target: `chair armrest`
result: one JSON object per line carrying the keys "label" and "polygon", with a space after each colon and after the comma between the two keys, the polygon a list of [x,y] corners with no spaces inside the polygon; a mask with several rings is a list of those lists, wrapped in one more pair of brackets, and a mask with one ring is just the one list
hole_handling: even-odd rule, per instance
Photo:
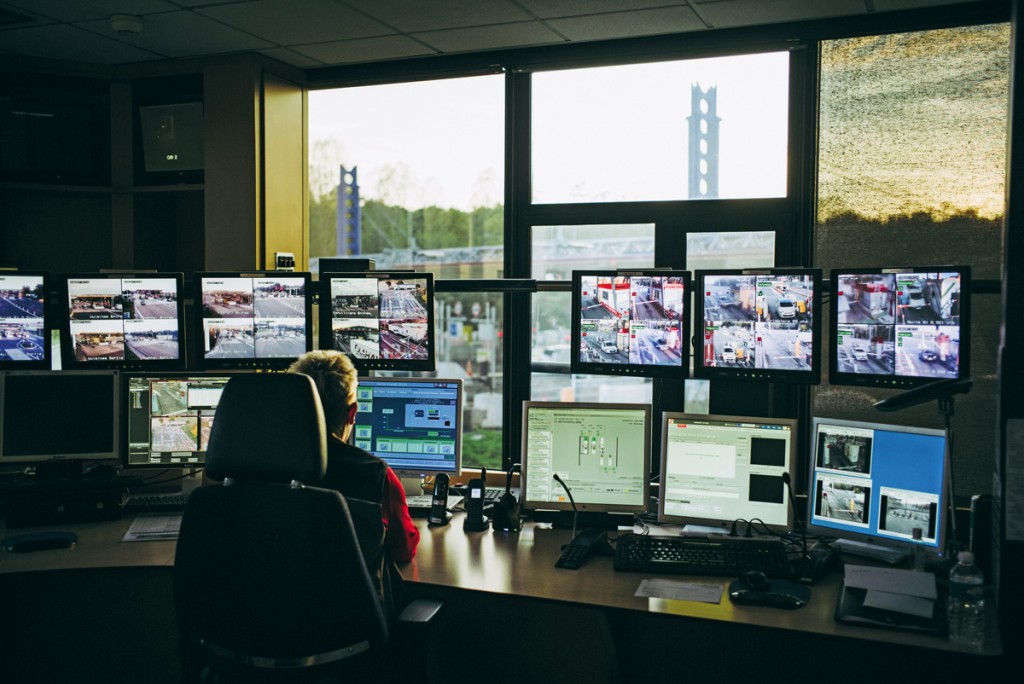
{"label": "chair armrest", "polygon": [[424,599],[418,599],[410,602],[402,611],[398,617],[398,622],[409,625],[422,625],[430,623],[436,616],[441,609],[443,604],[439,601]]}

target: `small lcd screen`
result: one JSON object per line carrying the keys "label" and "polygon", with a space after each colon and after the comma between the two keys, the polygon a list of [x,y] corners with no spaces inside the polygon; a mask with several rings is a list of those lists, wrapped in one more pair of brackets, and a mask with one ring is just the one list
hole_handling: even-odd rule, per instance
{"label": "small lcd screen", "polygon": [[41,273],[0,272],[0,369],[36,368],[49,369],[49,337],[45,314],[46,286],[46,276]]}

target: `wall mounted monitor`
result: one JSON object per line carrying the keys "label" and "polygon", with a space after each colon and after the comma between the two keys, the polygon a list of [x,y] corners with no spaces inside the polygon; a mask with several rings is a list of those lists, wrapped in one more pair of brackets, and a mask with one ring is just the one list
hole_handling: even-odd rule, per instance
{"label": "wall mounted monitor", "polygon": [[649,492],[652,406],[644,404],[621,404],[540,402],[526,401],[523,405],[522,502],[526,509],[573,511],[573,506],[565,490],[553,476],[557,474],[570,490],[578,512],[636,513],[646,511]]}
{"label": "wall mounted monitor", "polygon": [[922,546],[938,551],[944,550],[948,486],[947,481],[945,432],[941,430],[821,418],[812,420],[810,474],[808,489],[808,533],[836,537],[852,541],[907,548],[912,544],[914,527],[922,530]]}
{"label": "wall mounted monitor", "polygon": [[352,434],[352,443],[382,459],[401,477],[419,477],[441,473],[456,477],[461,471],[463,381],[455,378],[360,378],[357,390],[357,412]]}
{"label": "wall mounted monitor", "polygon": [[147,373],[129,373],[123,373],[123,465],[127,468],[156,468],[201,467],[204,463],[209,437],[220,396],[231,375],[227,374]]}
{"label": "wall mounted monitor", "polygon": [[56,372],[44,371],[0,371],[0,466],[15,463],[36,463],[55,460],[110,460],[119,458],[120,378],[118,372],[68,370]]}
{"label": "wall mounted monitor", "polygon": [[652,269],[629,271],[572,271],[571,371],[575,373],[614,374],[684,379],[688,376],[690,272]]}
{"label": "wall mounted monitor", "polygon": [[828,382],[835,384],[909,388],[940,380],[969,378],[970,298],[970,269],[966,266],[947,266],[882,269],[838,269],[831,272],[830,372]]}
{"label": "wall mounted monitor", "polygon": [[145,172],[174,172],[202,170],[204,165],[203,122],[203,104],[199,102],[145,106],[139,108]]}
{"label": "wall mounted monitor", "polygon": [[418,272],[373,272],[325,273],[320,275],[319,348],[343,351],[360,370],[433,371],[435,367],[434,294],[433,274]]}
{"label": "wall mounted monitor", "polygon": [[60,323],[60,342],[63,368],[181,369],[186,362],[182,273],[95,273],[62,275],[59,284],[62,292],[63,312]]}
{"label": "wall mounted monitor", "polygon": [[697,271],[694,276],[695,320],[700,329],[695,333],[694,375],[699,378],[720,378],[817,384],[820,380],[820,331],[821,271],[817,269],[788,268],[726,271]]}
{"label": "wall mounted monitor", "polygon": [[302,354],[312,349],[312,325],[311,278],[308,272],[271,272],[203,272],[195,274],[197,322],[194,336],[198,341],[196,358],[199,368],[205,370],[244,369],[285,369]]}
{"label": "wall mounted monitor", "polygon": [[46,311],[48,275],[42,272],[10,271],[0,271],[0,370],[29,369],[49,370],[51,366],[50,349],[50,326]]}
{"label": "wall mounted monitor", "polygon": [[661,452],[661,494],[659,504],[659,522],[719,527],[728,533],[734,521],[759,521],[779,532],[788,532],[794,524],[794,513],[784,479],[787,472],[791,483],[795,481],[797,454],[797,421],[790,419],[664,413],[662,417]]}

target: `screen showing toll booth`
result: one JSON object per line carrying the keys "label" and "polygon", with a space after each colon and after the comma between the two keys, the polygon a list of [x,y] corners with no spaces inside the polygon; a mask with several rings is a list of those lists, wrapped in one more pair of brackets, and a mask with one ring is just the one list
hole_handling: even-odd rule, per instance
{"label": "screen showing toll booth", "polygon": [[348,355],[360,370],[401,370],[418,371],[433,370],[435,362],[434,336],[434,295],[432,274],[407,272],[322,273],[320,281],[320,348],[338,350]]}
{"label": "screen showing toll booth", "polygon": [[85,274],[64,276],[62,286],[67,315],[61,326],[62,363],[67,367],[156,368],[171,369],[182,368],[185,364],[184,335],[184,313],[181,274],[142,273],[138,274]]}
{"label": "screen showing toll booth", "polygon": [[898,387],[911,387],[929,382],[969,377],[968,335],[960,333],[969,330],[969,269],[965,267],[916,267],[911,269],[836,270],[832,275],[832,350],[830,354],[830,381],[834,383]]}
{"label": "screen showing toll booth", "polygon": [[638,271],[573,271],[573,312],[571,348],[575,350],[571,358],[571,368],[573,373],[619,374],[683,379],[688,375],[688,342],[690,273],[683,271],[654,269]]}
{"label": "screen showing toll booth", "polygon": [[49,325],[45,315],[47,284],[47,274],[40,272],[0,272],[0,369],[50,369],[49,338]]}
{"label": "screen showing toll booth", "polygon": [[305,352],[312,349],[312,324],[309,274],[297,272],[267,272],[253,274],[231,273],[204,273],[196,275],[201,305],[197,335],[199,343],[198,361],[201,368],[212,369],[245,368],[284,368]]}
{"label": "screen showing toll booth", "polygon": [[723,377],[758,380],[816,383],[820,380],[819,349],[819,330],[820,271],[813,269],[775,269],[760,272],[729,271],[696,273],[694,289],[701,330],[698,336],[699,349],[695,356],[695,376],[708,378]]}

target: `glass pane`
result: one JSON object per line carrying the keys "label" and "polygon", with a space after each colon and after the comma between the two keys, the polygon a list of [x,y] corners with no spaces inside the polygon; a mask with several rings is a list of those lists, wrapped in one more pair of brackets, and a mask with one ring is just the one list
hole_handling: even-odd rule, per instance
{"label": "glass pane", "polygon": [[539,401],[629,403],[651,403],[653,383],[650,378],[638,378],[615,376],[591,375],[578,375],[551,373],[533,373],[531,377],[531,399]]}
{"label": "glass pane", "polygon": [[786,192],[789,57],[785,52],[536,73],[532,78],[532,198],[535,203],[678,200],[682,199],[783,197]]}
{"label": "glass pane", "polygon": [[532,296],[532,341],[531,358],[534,362],[570,364],[571,310],[571,292],[538,292]]}
{"label": "glass pane", "polygon": [[686,237],[687,241],[686,270],[690,271],[719,269],[769,268],[774,266],[775,254],[775,231],[750,231],[703,233],[688,233]]}
{"label": "glass pane", "polygon": [[532,233],[532,276],[538,280],[570,280],[572,270],[585,268],[595,269],[649,268],[654,266],[654,224],[617,224],[609,225],[535,226]]}
{"label": "glass pane", "polygon": [[318,271],[319,257],[373,257],[378,269],[415,268],[432,270],[438,278],[498,277],[502,269],[503,252],[504,142],[504,78],[489,76],[314,91],[309,93],[309,193],[311,270]]}

